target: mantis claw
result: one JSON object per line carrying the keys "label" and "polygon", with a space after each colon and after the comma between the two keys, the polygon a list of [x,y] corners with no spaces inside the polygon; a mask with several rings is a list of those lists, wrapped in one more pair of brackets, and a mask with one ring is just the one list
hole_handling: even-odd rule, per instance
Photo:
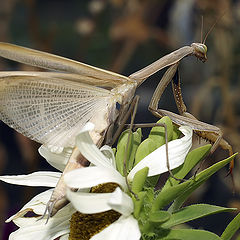
{"label": "mantis claw", "polygon": [[55,200],[50,199],[47,204],[45,210],[43,214],[38,220],[38,221],[44,219],[46,215],[47,217],[45,225],[46,224],[47,224],[51,216],[52,218],[58,211],[60,209],[66,205],[68,204],[68,200],[64,197],[65,198],[60,197],[62,198],[53,199]]}
{"label": "mantis claw", "polygon": [[43,214],[37,221],[39,221],[45,218],[46,215],[47,217],[45,224],[47,224],[51,216],[52,218],[53,214],[53,209],[56,202],[56,200],[54,201],[49,200],[46,206],[45,210]]}

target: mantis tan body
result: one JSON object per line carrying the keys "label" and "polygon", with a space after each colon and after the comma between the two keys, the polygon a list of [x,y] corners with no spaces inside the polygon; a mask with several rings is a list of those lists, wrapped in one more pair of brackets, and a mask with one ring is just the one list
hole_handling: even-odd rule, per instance
{"label": "mantis tan body", "polygon": [[[181,59],[189,55],[194,55],[200,60],[205,61],[207,48],[204,44],[198,43],[194,43],[190,46],[183,47],[161,58],[155,62],[139,71],[132,74],[128,77],[58,56],[34,50],[5,43],[0,43],[0,56],[23,63],[47,69],[58,71],[59,72],[0,72],[0,118],[11,127],[28,137],[43,144],[56,152],[60,152],[65,147],[72,147],[73,151],[68,163],[63,173],[75,168],[87,166],[87,162],[82,156],[74,144],[75,138],[78,133],[87,121],[92,121],[95,125],[95,129],[90,133],[94,143],[100,146],[109,127],[116,122],[120,124],[125,115],[134,96],[136,88],[145,80],[154,73],[166,67],[177,64]],[[49,215],[54,215],[60,208],[66,204],[65,193],[65,186],[61,177],[50,200],[48,206]],[[42,93],[40,105],[35,114],[30,108],[34,106],[35,100],[35,95],[38,90]],[[14,98],[18,100],[24,98],[26,107],[14,108]],[[61,108],[65,109],[65,105],[69,106],[65,111],[70,114],[64,119],[65,114]],[[51,94],[53,93],[57,100],[51,102]],[[119,111],[116,108],[116,103],[120,103],[121,107]],[[70,97],[72,92],[76,95],[72,100]],[[30,109],[26,116],[24,112]],[[200,122],[197,123],[201,123],[202,128],[204,128],[204,124]],[[25,124],[28,120],[31,124]],[[43,127],[41,121],[45,121]],[[59,111],[62,115],[59,118]],[[43,89],[47,87],[47,92]],[[43,105],[41,101],[45,101]],[[27,101],[29,96],[30,101]]]}

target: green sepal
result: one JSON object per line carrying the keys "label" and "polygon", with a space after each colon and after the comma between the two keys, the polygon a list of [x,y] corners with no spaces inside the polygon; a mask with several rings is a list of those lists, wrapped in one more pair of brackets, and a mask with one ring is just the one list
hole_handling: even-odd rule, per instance
{"label": "green sepal", "polygon": [[149,217],[149,221],[152,222],[156,223],[160,224],[158,223],[163,223],[169,220],[171,216],[171,214],[170,213],[166,211],[160,211],[162,210],[150,213]]}
{"label": "green sepal", "polygon": [[195,204],[183,208],[173,213],[172,214],[171,218],[162,224],[161,227],[166,228],[170,228],[177,225],[184,223],[200,218],[213,214],[215,214],[223,212],[228,212],[236,210],[237,209],[231,208],[227,208],[213,205],[205,204]]}
{"label": "green sepal", "polygon": [[142,191],[143,187],[147,177],[149,170],[149,168],[148,167],[144,167],[144,168],[138,171],[134,176],[132,183],[131,190],[134,192],[132,193],[138,194],[138,192]]}

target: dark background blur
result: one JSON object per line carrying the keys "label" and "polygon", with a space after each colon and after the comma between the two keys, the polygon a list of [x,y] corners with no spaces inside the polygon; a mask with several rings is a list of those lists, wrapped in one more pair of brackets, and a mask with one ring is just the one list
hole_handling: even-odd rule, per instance
{"label": "dark background blur", "polygon": [[[0,41],[8,42],[53,53],[106,69],[129,75],[156,60],[162,56],[182,46],[201,41],[201,15],[204,21],[203,31],[204,35],[219,17],[222,16],[210,34],[206,42],[208,49],[208,61],[203,64],[194,57],[189,57],[183,60],[180,66],[183,96],[189,111],[203,121],[217,125],[223,130],[224,136],[232,145],[235,153],[240,151],[240,121],[239,117],[240,107],[239,55],[240,47],[240,1],[212,0],[183,0],[179,1],[155,0],[99,0],[83,1],[71,0],[67,1],[61,0],[0,0]],[[26,174],[38,170],[50,169],[46,162],[41,158],[37,152],[39,145],[22,136],[1,122],[0,127],[0,175],[12,174]],[[240,186],[239,163],[237,158],[234,173],[236,188],[236,195],[232,196],[232,184],[229,178],[225,178],[227,169],[221,171],[210,179],[188,202],[206,203],[232,207],[240,207],[239,196]],[[0,235],[5,240],[14,227],[12,223],[5,224],[4,220],[18,210],[35,195],[44,189],[37,188],[23,187],[0,183]],[[165,69],[148,79],[137,91],[141,98],[137,116],[136,122],[152,122],[157,120],[146,110],[153,92]],[[235,214],[222,214],[193,222],[192,226],[206,229],[221,234],[229,221],[233,218]],[[177,112],[170,86],[160,101],[160,107],[172,111]],[[0,58],[0,70],[34,70],[36,69]],[[226,151],[218,150],[207,163],[211,164],[228,156]]]}

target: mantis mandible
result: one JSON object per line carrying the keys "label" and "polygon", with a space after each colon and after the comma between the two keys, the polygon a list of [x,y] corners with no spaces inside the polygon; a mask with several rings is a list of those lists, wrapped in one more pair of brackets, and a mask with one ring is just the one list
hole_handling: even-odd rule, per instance
{"label": "mantis mandible", "polygon": [[[26,64],[56,71],[58,72],[27,72],[23,71],[5,72],[0,72],[0,118],[8,125],[24,135],[40,143],[55,152],[60,152],[66,147],[74,148],[63,173],[75,168],[87,166],[88,162],[81,154],[79,150],[75,147],[75,138],[81,128],[89,121],[95,123],[95,128],[90,134],[95,144],[101,146],[102,142],[107,131],[114,122],[121,123],[128,110],[129,106],[133,100],[136,88],[144,82],[149,76],[162,69],[176,64],[183,58],[189,55],[194,55],[203,62],[207,60],[206,54],[207,48],[205,44],[199,43],[192,43],[191,46],[185,46],[161,58],[155,62],[139,71],[132,74],[128,77],[55,55],[6,43],[0,43],[0,56]],[[65,196],[65,186],[61,177],[48,204],[47,209],[49,216],[53,216],[59,209],[67,203]],[[115,109],[118,102],[121,106],[119,110]],[[193,119],[188,121],[194,126]],[[200,124],[204,129],[204,123]],[[172,118],[177,117],[172,114]]]}

